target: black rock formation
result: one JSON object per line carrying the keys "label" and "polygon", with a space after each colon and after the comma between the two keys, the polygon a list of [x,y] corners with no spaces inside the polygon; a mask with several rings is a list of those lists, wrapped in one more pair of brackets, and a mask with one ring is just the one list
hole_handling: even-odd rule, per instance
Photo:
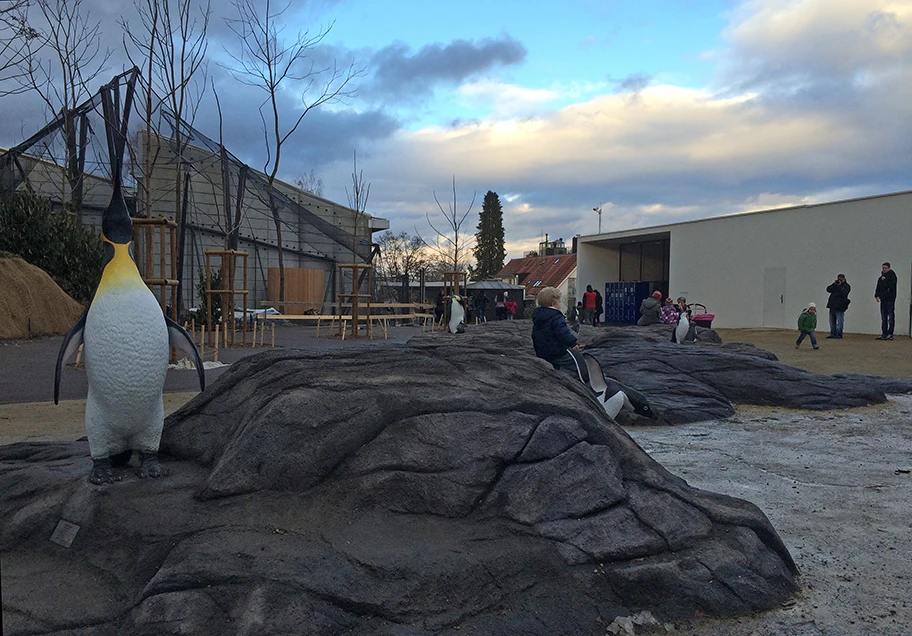
{"label": "black rock formation", "polygon": [[644,393],[659,416],[657,420],[635,419],[638,425],[665,425],[726,418],[734,413],[733,403],[776,406],[817,410],[848,408],[886,402],[886,393],[912,393],[912,381],[864,375],[826,375],[805,371],[779,363],[773,354],[745,343],[722,343],[712,329],[697,328],[698,342],[681,345],[670,341],[671,325],[655,325],[647,327],[608,327],[596,329],[587,326],[580,337],[588,352],[597,358],[606,374]]}
{"label": "black rock formation", "polygon": [[[749,502],[694,489],[656,463],[604,412],[573,375],[556,372],[529,353],[528,322],[501,328],[478,328],[459,335],[433,333],[399,348],[339,349],[332,353],[275,349],[243,360],[167,421],[162,442],[164,479],[138,480],[131,472],[119,483],[97,488],[86,481],[90,466],[87,444],[19,444],[0,448],[0,548],[3,554],[5,626],[9,634],[369,634],[424,635],[459,629],[482,634],[602,634],[614,618],[648,610],[663,620],[692,616],[697,610],[716,617],[775,607],[794,593],[796,568],[785,546],[761,511]],[[60,519],[79,527],[68,548],[48,540]]]}
{"label": "black rock formation", "polygon": [[[0,542],[5,633],[83,636],[110,634],[380,634],[412,636],[464,630],[484,634],[602,634],[614,618],[648,610],[663,620],[694,616],[696,610],[711,616],[735,615],[776,606],[796,591],[795,564],[763,513],[749,502],[694,489],[656,463],[604,412],[574,375],[558,372],[532,355],[528,321],[509,321],[471,329],[460,335],[430,331],[401,347],[348,348],[331,351],[274,350],[245,359],[167,421],[162,443],[164,479],[140,480],[128,469],[122,482],[97,488],[86,481],[91,464],[86,442],[0,446]],[[736,402],[830,409],[884,401],[884,392],[909,392],[910,382],[857,375],[828,377],[785,367],[768,353],[746,345],[721,344],[713,330],[698,329],[698,342],[684,346],[670,343],[670,326],[649,328],[583,328],[581,336],[608,374],[646,394],[666,424],[727,416]]]}

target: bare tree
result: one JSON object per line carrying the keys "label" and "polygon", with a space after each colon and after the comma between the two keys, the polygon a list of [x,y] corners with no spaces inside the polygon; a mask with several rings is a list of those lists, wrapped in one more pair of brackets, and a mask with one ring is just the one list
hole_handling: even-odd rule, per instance
{"label": "bare tree", "polygon": [[468,267],[472,249],[473,235],[466,236],[462,231],[462,226],[471,211],[477,194],[473,192],[472,201],[464,212],[458,212],[455,176],[453,176],[453,200],[445,211],[434,191],[434,198],[439,210],[447,225],[444,232],[437,228],[431,219],[430,213],[425,213],[428,224],[435,233],[435,238],[433,244],[422,238],[445,271],[456,272],[466,271]]}
{"label": "bare tree", "polygon": [[353,230],[352,263],[357,261],[358,228],[361,222],[366,216],[365,212],[370,192],[370,184],[364,182],[363,175],[363,171],[358,172],[357,165],[357,156],[355,150],[353,154],[352,190],[350,191],[346,187],[346,194],[350,208],[355,211],[353,222]]}
{"label": "bare tree", "polygon": [[428,257],[425,243],[420,237],[403,232],[396,234],[388,230],[378,237],[378,243],[380,248],[377,260],[379,273],[383,278],[392,279],[407,276],[411,277],[428,265]]}
{"label": "bare tree", "polygon": [[36,52],[30,45],[34,42],[41,45],[41,34],[29,24],[27,11],[30,0],[5,0],[0,3],[0,96],[20,93],[32,88],[20,80],[26,78],[32,55]]}
{"label": "bare tree", "polygon": [[172,155],[179,160],[174,170],[174,219],[178,226],[177,235],[178,250],[176,279],[182,280],[183,262],[184,216],[182,191],[184,178],[181,167],[185,164],[184,157],[189,140],[184,134],[185,124],[193,125],[205,89],[206,70],[207,34],[211,6],[208,0],[197,8],[196,0],[133,0],[141,27],[133,28],[125,19],[121,23],[124,33],[124,47],[130,60],[137,66],[146,69],[145,77],[141,78],[145,98],[144,111],[140,116],[145,126],[142,161],[134,161],[134,166],[143,166],[137,181],[141,184],[146,215],[150,215],[153,208],[151,181],[157,163],[159,148],[157,143],[153,154],[153,131],[162,129],[162,106],[166,108],[172,131],[168,142],[171,146]]}
{"label": "bare tree", "polygon": [[405,282],[415,278],[421,270],[428,266],[428,256],[425,243],[420,237],[403,232],[396,234],[388,230],[378,237],[377,242],[378,248],[374,263],[377,274],[377,290],[381,297],[393,302],[409,302],[411,297]]}
{"label": "bare tree", "polygon": [[302,190],[318,197],[323,197],[324,186],[322,178],[317,175],[313,169],[311,169],[310,173],[305,173],[294,179],[294,184]]}
{"label": "bare tree", "polygon": [[[83,8],[83,0],[33,0],[42,17],[40,27],[35,23],[36,32],[40,35],[28,41],[28,53],[19,79],[22,90],[36,90],[51,111],[63,118],[63,130],[65,149],[65,172],[69,185],[69,202],[79,221],[82,215],[83,175],[83,150],[86,143],[87,126],[84,119],[74,114],[75,108],[92,94],[91,85],[106,69],[111,50],[101,50],[100,23],[91,21],[89,10]],[[49,59],[41,59],[37,53],[43,47]]]}
{"label": "bare tree", "polygon": [[[353,94],[352,81],[362,73],[353,63],[346,67],[338,67],[334,61],[326,65],[318,65],[315,55],[317,48],[333,27],[333,23],[313,34],[308,31],[298,32],[295,38],[286,41],[283,37],[282,17],[290,5],[275,11],[271,0],[233,0],[238,16],[226,22],[241,42],[239,55],[228,52],[234,63],[230,69],[238,81],[262,90],[267,94],[259,108],[267,150],[267,155],[263,170],[267,175],[269,202],[277,237],[280,277],[278,300],[283,301],[285,277],[281,218],[275,195],[274,185],[279,169],[283,145],[296,131],[307,114],[321,105],[343,99]],[[286,122],[281,115],[279,102],[282,88],[289,83],[300,86],[302,108]]]}

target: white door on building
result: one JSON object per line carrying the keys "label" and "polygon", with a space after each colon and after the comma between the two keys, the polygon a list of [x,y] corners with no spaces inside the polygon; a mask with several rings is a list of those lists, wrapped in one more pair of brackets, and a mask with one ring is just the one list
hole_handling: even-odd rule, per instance
{"label": "white door on building", "polygon": [[762,326],[780,328],[785,326],[784,298],[786,281],[786,268],[764,268],[763,318]]}

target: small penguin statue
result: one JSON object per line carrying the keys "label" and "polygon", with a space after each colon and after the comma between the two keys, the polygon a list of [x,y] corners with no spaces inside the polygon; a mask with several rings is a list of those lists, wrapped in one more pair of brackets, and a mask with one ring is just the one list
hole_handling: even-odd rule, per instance
{"label": "small penguin statue", "polygon": [[465,317],[466,313],[463,304],[463,299],[461,295],[457,294],[453,294],[450,298],[447,307],[447,319],[448,329],[452,334],[465,333]]}

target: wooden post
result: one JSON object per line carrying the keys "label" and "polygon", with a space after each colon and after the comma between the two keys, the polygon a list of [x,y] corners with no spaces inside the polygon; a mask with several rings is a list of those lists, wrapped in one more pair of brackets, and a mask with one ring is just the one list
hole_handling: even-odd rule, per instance
{"label": "wooden post", "polygon": [[206,298],[207,320],[206,324],[209,325],[211,332],[212,322],[211,299],[212,298],[211,291],[211,271],[209,254],[207,252],[206,257],[206,269],[205,273],[206,279]]}
{"label": "wooden post", "polygon": [[[176,241],[174,229],[169,232],[170,239],[171,269],[171,277],[176,279]],[[176,321],[178,318],[178,301],[177,292],[178,284],[171,285],[171,295],[172,319]],[[169,278],[163,275],[162,278]]]}
{"label": "wooden post", "polygon": [[[246,346],[247,340],[247,294],[243,293],[243,330],[242,341],[244,346]],[[243,289],[248,291],[247,255],[246,251],[243,256],[243,261],[244,265],[243,270]]]}
{"label": "wooden post", "polygon": [[[167,278],[165,247],[165,225],[160,225],[159,239],[160,249],[160,278],[164,280]],[[161,285],[160,290],[160,303],[163,309],[166,307],[166,285]]]}

